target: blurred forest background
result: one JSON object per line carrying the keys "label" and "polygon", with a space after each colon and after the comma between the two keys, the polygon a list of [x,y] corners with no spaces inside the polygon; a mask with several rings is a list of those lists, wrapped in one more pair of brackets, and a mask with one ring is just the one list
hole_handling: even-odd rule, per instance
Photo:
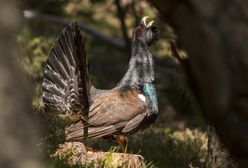
{"label": "blurred forest background", "polygon": [[[186,52],[179,50],[175,54],[175,46],[177,43],[177,37],[172,28],[165,23],[155,7],[146,1],[128,0],[47,0],[40,1],[25,0],[20,3],[23,14],[20,18],[21,28],[15,31],[15,38],[10,40],[17,42],[16,49],[16,55],[18,55],[18,61],[27,77],[31,82],[31,87],[28,87],[31,92],[33,109],[39,117],[35,124],[40,126],[41,135],[35,141],[36,147],[44,153],[49,163],[49,167],[68,167],[55,158],[50,159],[50,156],[54,154],[59,144],[64,142],[63,128],[64,122],[60,118],[48,117],[43,110],[41,95],[41,86],[43,74],[42,70],[47,59],[50,48],[62,29],[70,22],[77,20],[81,27],[83,36],[86,38],[86,52],[89,59],[91,77],[94,85],[98,88],[106,89],[111,88],[120,80],[127,68],[130,55],[129,51],[131,34],[133,29],[139,22],[142,17],[146,15],[155,20],[160,32],[160,39],[156,45],[151,48],[151,51],[154,56],[155,64],[156,79],[155,83],[157,90],[159,105],[159,117],[155,124],[147,130],[138,133],[129,137],[129,146],[132,153],[142,155],[145,159],[148,167],[170,168],[191,167],[206,167],[208,150],[208,130],[207,125],[203,119],[201,109],[191,91],[183,67],[179,64],[183,59],[188,57]],[[93,143],[97,148],[107,150],[116,143],[100,140]]]}
{"label": "blurred forest background", "polygon": [[[173,56],[172,52],[170,48],[170,43],[175,41],[176,37],[171,28],[166,25],[160,18],[155,8],[145,1],[127,0],[117,0],[113,1],[101,0],[55,0],[33,1],[26,1],[25,8],[27,17],[23,21],[23,27],[16,39],[18,43],[19,61],[32,81],[33,99],[33,106],[38,112],[42,112],[41,87],[43,73],[42,69],[46,61],[51,46],[65,24],[59,24],[62,19],[72,21],[76,20],[93,30],[101,34],[108,36],[113,41],[117,39],[116,46],[98,36],[82,30],[82,34],[86,37],[86,50],[90,65],[90,71],[92,75],[93,84],[99,88],[107,89],[114,87],[124,74],[127,68],[130,55],[128,47],[130,46],[129,40],[134,27],[139,23],[141,18],[146,15],[155,20],[160,32],[160,40],[155,46],[151,48],[155,61],[156,80],[155,83],[157,90],[159,105],[159,116],[157,122],[149,129],[131,136],[129,140],[129,146],[132,152],[140,154],[146,159],[148,163],[157,167],[204,167],[207,150],[207,144],[206,127],[201,117],[199,109],[187,85],[186,80],[177,60]],[[63,138],[58,139],[64,131],[52,122],[43,129],[45,135],[42,142],[51,141],[51,144],[55,146],[59,143],[63,143]],[[28,14],[34,10],[40,14],[30,19]],[[49,150],[45,152],[49,155],[53,152],[54,148],[49,146]],[[56,15],[56,21],[48,20]],[[42,18],[43,13],[46,17]]]}

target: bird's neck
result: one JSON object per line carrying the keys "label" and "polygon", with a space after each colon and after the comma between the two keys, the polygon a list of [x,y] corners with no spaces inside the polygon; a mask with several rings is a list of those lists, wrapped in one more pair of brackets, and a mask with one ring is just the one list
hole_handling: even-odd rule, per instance
{"label": "bird's neck", "polygon": [[133,47],[132,48],[131,52],[132,56],[129,63],[129,67],[126,73],[119,83],[118,86],[121,87],[132,87],[141,88],[146,83],[152,83],[154,80],[154,76],[153,59],[151,54],[148,48],[148,46],[142,43],[133,41],[132,44]]}

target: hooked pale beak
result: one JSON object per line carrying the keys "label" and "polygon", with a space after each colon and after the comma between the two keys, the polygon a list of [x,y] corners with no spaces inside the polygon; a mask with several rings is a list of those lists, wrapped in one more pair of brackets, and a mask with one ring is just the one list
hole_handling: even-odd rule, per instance
{"label": "hooked pale beak", "polygon": [[144,16],[141,21],[141,25],[142,24],[146,27],[151,27],[153,25],[154,21],[155,20],[150,21],[147,25],[147,18],[148,20],[149,16]]}

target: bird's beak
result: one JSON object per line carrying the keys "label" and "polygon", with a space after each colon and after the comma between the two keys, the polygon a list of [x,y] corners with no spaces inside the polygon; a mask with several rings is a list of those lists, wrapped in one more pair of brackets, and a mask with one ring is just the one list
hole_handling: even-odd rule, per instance
{"label": "bird's beak", "polygon": [[150,17],[148,16],[144,16],[141,21],[141,25],[142,23],[146,28],[147,26],[147,28],[152,26],[154,22],[154,20],[150,21],[147,25],[147,19]]}
{"label": "bird's beak", "polygon": [[151,27],[153,25],[154,21],[155,20],[150,21],[146,26],[147,27]]}

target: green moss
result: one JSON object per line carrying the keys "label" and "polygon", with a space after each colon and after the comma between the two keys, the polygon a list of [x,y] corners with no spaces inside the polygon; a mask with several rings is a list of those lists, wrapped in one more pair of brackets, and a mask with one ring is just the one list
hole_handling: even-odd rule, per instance
{"label": "green moss", "polygon": [[188,129],[184,130],[172,130],[168,127],[163,130],[159,128],[160,129],[149,129],[149,130],[134,136],[130,140],[129,146],[134,152],[138,152],[148,161],[152,161],[157,167],[162,168],[167,168],[188,167],[191,165],[194,167],[205,167],[205,159],[207,152],[207,141],[206,134],[196,129],[192,130]]}

